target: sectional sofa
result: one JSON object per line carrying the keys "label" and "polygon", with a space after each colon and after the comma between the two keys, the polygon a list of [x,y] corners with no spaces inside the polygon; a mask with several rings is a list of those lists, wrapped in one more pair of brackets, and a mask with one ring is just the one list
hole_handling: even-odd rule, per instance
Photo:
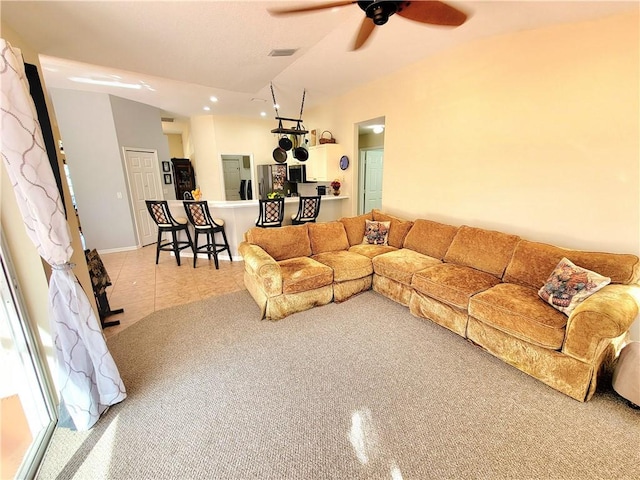
{"label": "sectional sofa", "polygon": [[430,320],[477,344],[495,356],[577,400],[586,401],[594,394],[598,378],[615,359],[640,308],[640,261],[636,255],[578,251],[526,240],[516,235],[469,226],[455,226],[424,219],[410,221],[374,210],[367,214],[331,222],[268,229],[250,228],[239,248],[245,264],[244,283],[261,310],[262,319],[279,320],[293,313],[331,302],[341,302],[361,292],[371,289],[407,307],[414,316]]}

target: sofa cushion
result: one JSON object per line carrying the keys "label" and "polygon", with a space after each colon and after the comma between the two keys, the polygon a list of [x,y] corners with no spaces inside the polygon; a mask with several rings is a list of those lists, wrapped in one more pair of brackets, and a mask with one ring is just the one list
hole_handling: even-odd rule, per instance
{"label": "sofa cushion", "polygon": [[562,347],[565,335],[565,329],[568,317],[539,299],[537,290],[520,285],[505,283],[501,283],[472,297],[469,303],[469,315],[484,323],[504,332],[526,341],[549,349],[558,350]]}
{"label": "sofa cushion", "polygon": [[283,293],[287,294],[303,292],[319,288],[327,285],[331,285],[333,281],[333,270],[329,267],[309,257],[298,257],[277,262],[281,267],[282,281],[282,289]]}
{"label": "sofa cushion", "polygon": [[306,223],[305,225],[295,226],[286,226],[279,228],[267,228],[253,227],[248,230],[246,234],[246,238],[249,243],[257,245],[263,249],[277,261],[293,258],[310,256],[312,252]]}
{"label": "sofa cushion", "polygon": [[512,256],[519,237],[501,232],[466,226],[461,226],[458,230],[444,257],[444,261],[474,268],[491,274],[497,277],[501,278]]}
{"label": "sofa cushion", "polygon": [[397,248],[387,245],[375,245],[363,244],[359,244],[353,246],[349,248],[349,251],[372,258],[378,255],[397,250]]}
{"label": "sofa cushion", "polygon": [[348,250],[349,244],[344,226],[341,222],[333,221],[334,222],[311,223],[307,223],[312,254],[317,254],[332,251]]}
{"label": "sofa cushion", "polygon": [[553,307],[569,316],[575,308],[580,303],[590,296],[610,283],[611,279],[603,276],[591,271],[577,266],[564,257],[554,270],[543,287],[538,291],[539,296]]}
{"label": "sofa cushion", "polygon": [[582,267],[610,278],[612,283],[632,284],[638,281],[640,270],[640,262],[637,256],[630,254],[620,254],[582,251],[566,249],[542,243],[521,240],[516,247],[514,254],[503,276],[503,281],[525,285],[537,289],[544,285],[550,273],[563,257]]}
{"label": "sofa cushion", "polygon": [[365,220],[365,233],[362,242],[363,244],[378,245],[388,245],[388,241],[390,222]]}
{"label": "sofa cushion", "polygon": [[413,221],[406,220],[384,213],[377,209],[372,210],[373,221],[386,221],[390,222],[388,244],[397,248],[402,248],[405,237],[413,225]]}
{"label": "sofa cushion", "polygon": [[403,248],[374,257],[372,261],[375,273],[381,276],[386,277],[406,285],[411,285],[412,278],[414,273],[434,265],[438,265],[442,263],[439,259],[433,258],[408,249]]}
{"label": "sofa cushion", "polygon": [[354,217],[345,217],[338,220],[344,225],[349,243],[351,246],[361,244],[364,236],[365,228],[365,220],[373,220],[372,214],[371,213],[364,214]]}
{"label": "sofa cushion", "polygon": [[373,269],[371,261],[368,257],[349,251],[337,251],[335,252],[327,252],[314,255],[310,257],[319,262],[332,268],[334,273],[333,281],[338,282],[366,277],[373,274]]}
{"label": "sofa cushion", "polygon": [[434,258],[443,259],[451,243],[457,232],[458,228],[453,226],[423,219],[417,219],[414,223],[404,240],[403,247],[423,254]]}
{"label": "sofa cushion", "polygon": [[500,283],[499,279],[485,272],[454,264],[445,263],[433,266],[415,273],[411,284],[413,288],[435,299],[461,309],[467,310],[470,297],[477,293],[488,289]]}

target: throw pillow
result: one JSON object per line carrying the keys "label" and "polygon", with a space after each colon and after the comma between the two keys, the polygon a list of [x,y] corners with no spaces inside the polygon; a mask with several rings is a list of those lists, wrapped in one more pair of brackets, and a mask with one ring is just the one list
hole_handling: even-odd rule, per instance
{"label": "throw pillow", "polygon": [[388,245],[388,239],[390,223],[389,221],[384,222],[380,221],[376,221],[366,220],[365,228],[365,232],[362,244],[384,245]]}
{"label": "throw pillow", "polygon": [[574,309],[583,301],[590,296],[610,283],[611,279],[594,272],[575,265],[568,258],[563,258],[555,268],[545,284],[538,292],[539,296],[553,307],[569,316]]}

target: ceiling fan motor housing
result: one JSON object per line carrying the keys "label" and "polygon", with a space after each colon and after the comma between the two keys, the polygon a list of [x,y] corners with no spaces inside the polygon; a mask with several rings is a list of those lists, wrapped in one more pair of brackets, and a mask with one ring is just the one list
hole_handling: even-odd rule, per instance
{"label": "ceiling fan motor housing", "polygon": [[384,25],[390,16],[397,12],[399,2],[395,1],[379,0],[373,1],[357,1],[358,5],[366,14],[366,16],[372,19],[375,25]]}

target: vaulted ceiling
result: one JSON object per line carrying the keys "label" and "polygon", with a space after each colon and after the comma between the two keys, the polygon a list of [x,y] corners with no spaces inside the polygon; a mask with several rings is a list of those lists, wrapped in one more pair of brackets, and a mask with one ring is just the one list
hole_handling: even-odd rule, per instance
{"label": "vaulted ceiling", "polygon": [[[564,1],[454,1],[448,3],[469,14],[469,21],[457,28],[428,26],[394,15],[385,26],[377,27],[369,43],[359,51],[350,50],[364,13],[356,4],[314,13],[278,17],[270,15],[266,9],[310,2],[220,1],[44,1],[1,1],[1,7],[2,21],[40,53],[47,87],[63,88],[105,92],[158,107],[168,116],[186,117],[207,113],[225,115],[272,115],[271,82],[283,116],[298,117],[302,93],[306,89],[306,107],[318,105],[327,100],[426,57],[480,38],[555,24],[587,20],[639,9],[637,1],[608,2]],[[128,86],[99,85],[78,82],[77,78],[121,83]],[[278,49],[295,49],[295,54],[287,57],[269,56],[270,51]],[[210,96],[218,97],[216,104],[209,100]]]}

